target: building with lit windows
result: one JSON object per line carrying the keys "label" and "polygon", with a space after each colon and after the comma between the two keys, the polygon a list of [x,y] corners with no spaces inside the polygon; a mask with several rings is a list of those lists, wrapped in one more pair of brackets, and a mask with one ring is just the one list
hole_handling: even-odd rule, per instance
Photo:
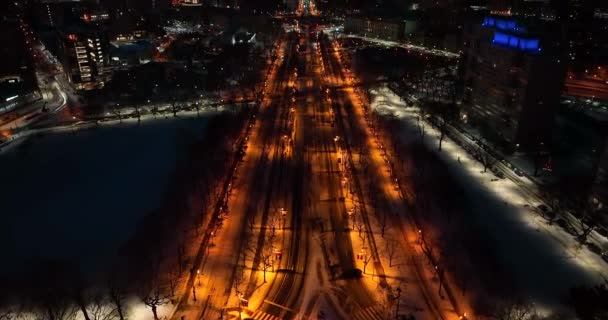
{"label": "building with lit windows", "polygon": [[17,21],[5,21],[0,21],[0,42],[6,45],[0,47],[0,83],[0,116],[18,108],[24,104],[40,98],[37,82],[28,39],[24,31]]}
{"label": "building with lit windows", "polygon": [[484,19],[482,23],[473,27],[470,33],[465,35],[465,88],[464,97],[465,105],[463,118],[475,127],[489,140],[513,150],[536,150],[550,141],[553,122],[553,111],[559,103],[565,72],[565,64],[558,54],[557,41],[547,36],[550,32],[545,33],[530,23],[526,24],[512,17],[491,16]]}
{"label": "building with lit windows", "polygon": [[346,18],[344,25],[344,31],[347,33],[355,34],[367,37],[375,38],[392,41],[398,41],[403,40],[409,37],[409,35],[416,31],[416,21],[412,19],[388,18],[375,18],[358,15],[353,15]]}
{"label": "building with lit windows", "polygon": [[97,27],[84,25],[86,26],[70,27],[58,31],[58,58],[62,65],[67,78],[78,90],[88,90],[103,87],[108,77],[108,67],[107,40],[104,34]]}

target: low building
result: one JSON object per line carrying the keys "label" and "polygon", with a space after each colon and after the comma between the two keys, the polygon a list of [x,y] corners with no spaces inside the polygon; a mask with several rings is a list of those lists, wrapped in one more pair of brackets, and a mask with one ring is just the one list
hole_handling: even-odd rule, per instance
{"label": "low building", "polygon": [[373,18],[358,15],[354,15],[346,18],[344,25],[344,32],[372,38],[376,38],[391,41],[402,41],[410,37],[411,34],[416,31],[416,21],[412,20],[392,18],[391,19]]}
{"label": "low building", "polygon": [[479,126],[482,133],[488,139],[522,151],[537,150],[542,145],[550,141],[555,109],[559,103],[565,74],[565,62],[561,61],[554,41],[539,31],[532,31],[533,27],[511,17],[486,17],[481,25],[476,25],[466,37],[465,48],[466,67],[464,100],[466,104],[465,115],[466,119]]}

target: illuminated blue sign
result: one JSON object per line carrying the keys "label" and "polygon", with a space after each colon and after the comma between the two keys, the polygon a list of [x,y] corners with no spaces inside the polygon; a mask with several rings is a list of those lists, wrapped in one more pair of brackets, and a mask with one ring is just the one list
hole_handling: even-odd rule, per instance
{"label": "illuminated blue sign", "polygon": [[539,44],[539,39],[533,38],[525,38],[517,36],[507,34],[499,32],[495,32],[494,37],[492,41],[494,44],[507,46],[513,48],[524,51],[541,51]]}
{"label": "illuminated blue sign", "polygon": [[491,17],[485,17],[482,26],[487,27],[493,28],[506,31],[522,32],[526,32],[527,30],[524,26],[519,26],[515,20],[502,19]]}

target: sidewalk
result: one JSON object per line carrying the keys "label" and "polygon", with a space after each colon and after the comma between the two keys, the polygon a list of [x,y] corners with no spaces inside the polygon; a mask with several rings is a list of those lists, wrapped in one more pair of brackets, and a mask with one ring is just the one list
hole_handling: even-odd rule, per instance
{"label": "sidewalk", "polygon": [[413,44],[397,42],[385,40],[381,39],[349,34],[347,35],[342,35],[342,37],[356,38],[364,40],[370,42],[376,43],[387,46],[396,46],[404,48],[410,50],[418,51],[434,55],[447,57],[452,58],[456,58],[460,56],[460,54],[444,50],[437,49],[414,45]]}
{"label": "sidewalk", "polygon": [[[361,122],[360,127],[364,129],[368,138],[367,146],[372,164],[371,172],[379,173],[379,184],[390,207],[376,210],[370,207],[368,212],[377,212],[373,215],[374,225],[374,235],[381,235],[382,226],[389,222],[382,222],[382,214],[389,214],[381,210],[390,210],[390,217],[388,221],[396,222],[384,228],[387,229],[383,238],[385,255],[381,255],[382,264],[390,267],[384,269],[388,279],[398,279],[397,284],[409,300],[409,312],[419,318],[424,318],[424,314],[430,318],[457,319],[467,311],[472,309],[464,297],[457,299],[452,292],[450,283],[454,282],[448,275],[443,277],[442,286],[449,299],[445,299],[439,288],[439,276],[434,268],[435,264],[430,261],[424,251],[417,232],[410,219],[406,219],[403,213],[409,211],[404,206],[399,188],[392,179],[392,171],[390,158],[385,149],[366,123]],[[406,261],[396,270],[391,268],[391,254]],[[399,242],[401,248],[407,249],[402,258],[400,252],[395,252],[395,244],[391,244],[391,240]],[[354,105],[361,105],[359,99],[351,89],[347,90]],[[418,283],[415,287],[406,286],[405,291],[399,284],[408,278],[412,282]],[[353,109],[360,121],[364,118],[362,107]],[[361,174],[360,180],[370,179],[365,175]],[[353,237],[353,244],[357,241],[357,237]],[[407,294],[410,290],[414,290],[414,294]],[[357,172],[364,173],[359,168]],[[467,312],[470,316],[472,311]]]}

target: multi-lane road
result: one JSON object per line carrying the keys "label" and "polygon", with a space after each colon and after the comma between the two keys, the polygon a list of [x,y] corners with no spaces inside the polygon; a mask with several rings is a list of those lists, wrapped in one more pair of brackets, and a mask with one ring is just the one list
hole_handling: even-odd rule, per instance
{"label": "multi-lane road", "polygon": [[[372,143],[369,130],[354,129],[365,123],[363,112],[353,106],[361,103],[354,95],[347,69],[337,55],[331,41],[302,25],[302,32],[289,32],[277,43],[276,58],[268,73],[258,108],[244,136],[244,159],[236,166],[221,211],[221,226],[214,222],[204,240],[172,318],[201,319],[236,317],[258,319],[306,319],[328,313],[337,319],[383,319],[392,314],[396,298],[387,297],[394,290],[388,280],[387,261],[378,248],[377,220],[369,206],[371,194],[361,186],[375,183],[386,203],[385,208],[398,215],[401,209],[398,204],[387,202],[396,201],[393,186],[385,175],[385,161],[380,157],[370,157],[370,168],[388,180],[361,181],[360,165],[353,161],[353,142],[355,136],[364,143]],[[416,260],[411,265],[392,272],[391,277],[410,277],[420,283],[407,291],[425,298],[408,297],[409,301],[418,304],[416,314],[419,319],[447,319],[457,317],[456,312],[442,307],[420,262]],[[353,203],[361,226],[358,235],[353,229]],[[409,251],[405,230],[399,242],[402,250]],[[360,260],[360,251],[365,251],[365,267]],[[417,260],[417,253],[412,251],[408,256]],[[391,223],[402,224],[403,220],[395,218]]]}

